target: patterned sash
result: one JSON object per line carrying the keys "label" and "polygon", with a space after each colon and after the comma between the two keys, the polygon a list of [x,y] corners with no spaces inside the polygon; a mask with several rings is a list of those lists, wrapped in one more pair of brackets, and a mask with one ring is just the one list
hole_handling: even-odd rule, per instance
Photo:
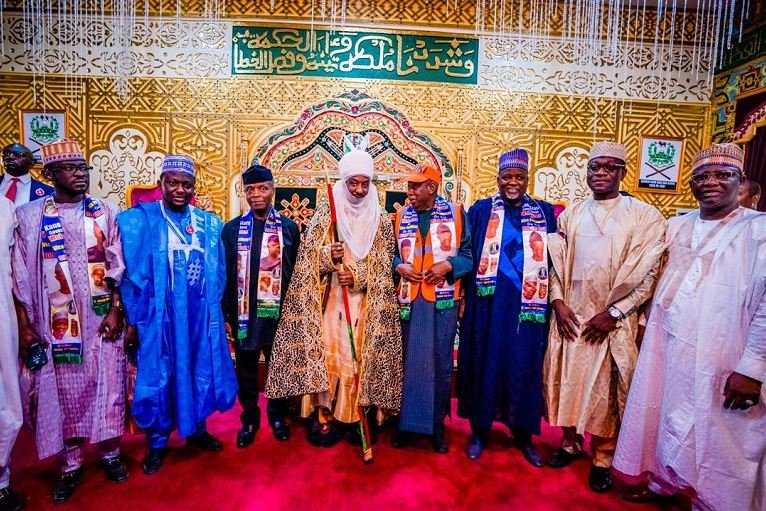
{"label": "patterned sash", "polygon": [[[281,217],[272,206],[266,220],[260,250],[256,317],[278,319],[280,310],[283,237]],[[244,339],[248,336],[249,321],[250,287],[250,268],[253,220],[252,210],[245,215],[240,220],[237,242],[238,294],[238,339]],[[278,251],[276,258],[271,257],[271,250]]]}
{"label": "patterned sash", "polygon": [[[57,206],[52,195],[45,199],[41,225],[41,247],[44,283],[49,299],[49,312],[52,337],[52,350],[54,363],[77,364],[82,363],[82,333],[81,322],[73,292],[74,288],[70,270],[64,230],[60,222]],[[83,204],[85,210],[84,226],[88,263],[88,271],[92,306],[95,313],[100,316],[105,315],[111,307],[111,293],[105,281],[106,271],[106,261],[104,243],[106,239],[107,227],[106,217],[98,201],[86,195]]]}
{"label": "patterned sash", "polygon": [[[423,251],[430,250],[434,265],[456,255],[460,240],[456,238],[456,227],[454,215],[449,203],[443,198],[437,195],[430,219],[430,235],[431,243],[430,247],[423,247]],[[403,213],[399,228],[398,237],[400,252],[403,243],[408,243],[412,250],[405,263],[412,264],[418,236],[418,216],[412,205],[408,205]],[[455,307],[454,295],[456,286],[445,281],[442,285],[436,287],[435,293],[436,299],[436,309],[440,310]],[[402,279],[398,295],[401,320],[409,320],[411,315],[412,291],[413,284]],[[449,242],[447,247],[443,247],[442,239],[445,243]],[[425,258],[424,252],[421,261]]]}
{"label": "patterned sash", "polygon": [[533,198],[525,194],[521,214],[521,220],[522,238],[524,254],[521,305],[519,321],[545,323],[548,304],[548,292],[549,286],[547,236],[547,222],[541,207]]}
{"label": "patterned sash", "polygon": [[502,234],[504,222],[505,207],[502,199],[499,194],[495,194],[492,198],[492,209],[489,218],[485,237],[476,275],[476,292],[477,296],[489,296],[494,295],[497,281],[497,277],[500,257],[500,250],[502,246]]}

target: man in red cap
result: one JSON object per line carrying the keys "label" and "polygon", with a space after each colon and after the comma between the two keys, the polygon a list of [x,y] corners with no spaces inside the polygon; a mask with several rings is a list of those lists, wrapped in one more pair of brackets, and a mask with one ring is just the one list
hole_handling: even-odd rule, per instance
{"label": "man in red cap", "polygon": [[[472,270],[471,238],[464,211],[460,205],[450,203],[437,193],[442,180],[441,171],[431,166],[419,166],[408,178],[408,192],[409,204],[396,214],[396,228],[398,253],[393,265],[400,278],[398,294],[405,350],[403,393],[399,428],[392,442],[393,447],[403,447],[407,442],[410,433],[431,435],[433,449],[440,454],[448,452],[443,421],[449,409],[450,390],[453,365],[453,351],[458,319],[458,304],[461,298],[459,279]],[[414,247],[404,260],[404,245]]]}
{"label": "man in red cap", "polygon": [[[128,478],[127,466],[120,456],[119,445],[125,422],[125,375],[126,361],[122,338],[124,312],[119,289],[125,268],[115,206],[88,195],[90,169],[77,143],[70,140],[60,140],[42,147],[45,177],[54,183],[55,193],[42,200],[29,203],[17,208],[18,226],[15,234],[13,260],[17,295],[21,358],[26,361],[29,351],[42,348],[47,354],[48,363],[41,367],[27,364],[21,377],[32,390],[28,396],[30,420],[35,430],[38,455],[42,458],[59,454],[62,474],[53,491],[54,502],[61,503],[69,499],[78,487],[83,471],[86,439],[97,445],[108,478],[118,484]],[[100,241],[94,234],[98,228],[105,236]],[[92,276],[103,271],[105,277],[96,279]]]}

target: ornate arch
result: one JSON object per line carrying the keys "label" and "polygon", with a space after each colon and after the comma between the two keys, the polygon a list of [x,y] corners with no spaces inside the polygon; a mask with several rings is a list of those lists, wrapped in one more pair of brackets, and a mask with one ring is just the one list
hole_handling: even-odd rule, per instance
{"label": "ornate arch", "polygon": [[732,138],[733,142],[739,144],[745,144],[754,138],[756,133],[757,129],[766,126],[766,102],[765,102],[749,113],[740,125],[734,132]]}
{"label": "ornate arch", "polygon": [[[399,109],[355,89],[338,97],[308,106],[291,124],[253,137],[248,141],[247,160],[258,162],[272,169],[278,190],[276,204],[281,211],[299,221],[305,221],[312,213],[328,175],[337,177],[337,163],[343,154],[343,136],[347,134],[354,136],[369,135],[370,142],[368,152],[373,156],[377,185],[389,211],[393,211],[403,204],[406,183],[403,179],[415,164],[426,163],[440,168],[444,177],[444,193],[451,197],[455,192],[455,171],[450,160],[429,134],[416,129]],[[236,216],[244,207],[239,179],[236,175],[230,184],[231,215]]]}

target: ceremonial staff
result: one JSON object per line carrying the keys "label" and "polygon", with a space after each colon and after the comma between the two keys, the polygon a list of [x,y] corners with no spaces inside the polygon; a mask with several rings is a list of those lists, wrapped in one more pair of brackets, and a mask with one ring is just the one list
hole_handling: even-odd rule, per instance
{"label": "ceremonial staff", "polygon": [[[357,390],[357,409],[360,420],[359,424],[363,453],[363,460],[365,464],[373,463],[373,458],[368,421],[363,407],[359,401],[359,395],[361,392],[360,381],[354,337],[349,305],[348,291],[346,286],[341,286],[346,322],[351,354],[353,361],[354,380]],[[337,225],[336,207],[334,197],[333,188],[328,175],[327,182],[328,199],[331,211],[331,224],[334,242],[341,242]],[[341,268],[344,269],[343,265],[341,262]]]}

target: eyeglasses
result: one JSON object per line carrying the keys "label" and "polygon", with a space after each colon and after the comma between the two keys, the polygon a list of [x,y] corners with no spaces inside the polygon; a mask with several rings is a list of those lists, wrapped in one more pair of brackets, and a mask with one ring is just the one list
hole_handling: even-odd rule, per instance
{"label": "eyeglasses", "polygon": [[85,165],[68,165],[57,165],[51,168],[52,171],[70,174],[74,174],[78,172],[88,174],[93,170],[93,167]]}
{"label": "eyeglasses", "polygon": [[587,167],[587,172],[590,174],[594,174],[598,173],[600,169],[604,169],[608,174],[614,174],[619,171],[625,168],[625,165],[621,164],[609,163],[602,165],[595,163],[590,163]]}
{"label": "eyeglasses", "polygon": [[727,170],[720,171],[714,171],[691,175],[691,181],[697,184],[702,184],[706,182],[711,178],[717,182],[723,182],[728,180],[735,176],[737,177],[741,176],[741,173],[737,171]]}

